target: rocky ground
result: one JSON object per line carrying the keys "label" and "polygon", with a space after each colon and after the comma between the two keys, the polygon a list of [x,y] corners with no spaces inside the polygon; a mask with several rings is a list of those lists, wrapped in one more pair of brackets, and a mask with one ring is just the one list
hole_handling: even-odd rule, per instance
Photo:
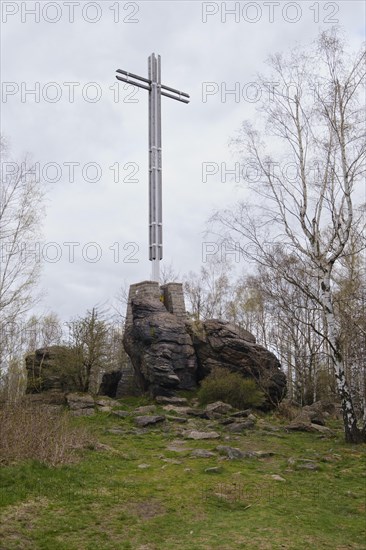
{"label": "rocky ground", "polygon": [[[277,415],[247,410],[239,411],[220,401],[201,408],[194,399],[160,397],[155,401],[139,398],[116,400],[69,393],[67,403],[75,426],[87,429],[93,439],[74,464],[52,469],[35,463],[10,465],[2,469],[2,508],[3,520],[0,534],[4,550],[87,550],[97,547],[103,550],[229,550],[249,548],[255,550],[364,549],[365,480],[366,445],[352,447],[344,444],[341,421],[337,419],[337,411],[321,403],[299,411],[288,420]],[[51,407],[63,407],[54,402]]]}

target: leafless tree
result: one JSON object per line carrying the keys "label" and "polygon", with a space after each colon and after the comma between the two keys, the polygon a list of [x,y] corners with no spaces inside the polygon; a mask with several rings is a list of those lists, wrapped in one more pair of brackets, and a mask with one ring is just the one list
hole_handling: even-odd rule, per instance
{"label": "leafless tree", "polygon": [[[260,77],[262,86],[272,82],[269,98],[260,102],[259,113],[266,124],[259,128],[245,122],[236,141],[244,162],[256,167],[257,176],[255,184],[248,182],[255,200],[255,204],[241,203],[232,210],[220,211],[213,219],[227,239],[241,238],[243,255],[272,269],[303,293],[318,303],[324,314],[325,328],[323,335],[328,347],[337,383],[338,392],[342,405],[346,441],[354,443],[366,440],[366,425],[361,426],[355,410],[351,391],[346,377],[337,321],[332,280],[334,270],[344,256],[351,232],[361,232],[361,217],[356,202],[363,190],[365,169],[365,110],[363,93],[365,88],[365,50],[349,56],[337,28],[319,35],[317,42],[308,49],[296,49],[288,55],[275,54],[268,60],[273,74],[269,77]],[[303,280],[298,277],[298,265],[309,275]]]}
{"label": "leafless tree", "polygon": [[39,241],[41,223],[43,215],[43,200],[44,192],[33,166],[26,159],[19,163],[10,158],[4,139],[0,142],[1,162],[0,215],[0,331],[2,336],[0,340],[0,360],[2,368],[6,362],[6,351],[7,341],[6,336],[9,332],[9,326],[19,325],[22,321],[24,315],[31,307],[36,299],[35,290],[40,270],[40,259],[36,248]]}
{"label": "leafless tree", "polygon": [[80,389],[93,394],[97,394],[103,373],[113,368],[117,369],[120,368],[122,353],[122,333],[119,325],[113,324],[113,318],[108,318],[108,311],[104,310],[97,306],[88,311],[84,316],[80,316],[68,323],[69,331],[69,340],[68,344],[74,353],[72,368],[76,371],[76,375]]}
{"label": "leafless tree", "polygon": [[199,273],[190,272],[184,279],[183,287],[185,296],[190,313],[193,318],[197,320],[212,318],[226,318],[226,309],[231,289],[229,282],[229,274],[232,266],[227,262],[224,262],[214,256],[212,256],[201,268]]}
{"label": "leafless tree", "polygon": [[179,272],[176,271],[173,266],[172,263],[168,264],[163,263],[161,267],[160,274],[160,284],[163,285],[169,283],[175,282],[179,282],[180,278]]}

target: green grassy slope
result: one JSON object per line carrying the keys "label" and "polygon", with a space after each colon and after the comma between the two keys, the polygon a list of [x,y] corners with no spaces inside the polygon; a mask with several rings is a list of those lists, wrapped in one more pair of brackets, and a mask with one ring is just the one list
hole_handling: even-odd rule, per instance
{"label": "green grassy slope", "polygon": [[[277,418],[267,416],[258,422],[256,428],[241,435],[231,434],[217,422],[193,418],[186,424],[167,421],[152,428],[136,429],[133,417],[121,418],[98,412],[94,417],[74,418],[73,423],[87,427],[94,435],[99,444],[84,451],[76,463],[52,469],[33,461],[1,468],[1,511],[0,550],[177,550],[214,549],[227,550],[242,549],[328,549],[337,550],[365,548],[365,468],[366,446],[346,446],[340,423],[333,422],[334,435],[326,436],[309,433],[286,433]],[[243,450],[272,451],[274,456],[231,460],[220,456],[215,450],[217,445],[229,445]],[[220,432],[220,439],[196,441],[185,439],[182,432],[190,429],[213,430]],[[193,449],[205,449],[217,453],[211,458],[192,458]],[[138,402],[130,399],[121,406],[132,411]],[[278,432],[265,429],[264,421],[278,427]],[[217,473],[205,472],[210,467],[220,467]],[[117,428],[119,433],[110,433]]]}

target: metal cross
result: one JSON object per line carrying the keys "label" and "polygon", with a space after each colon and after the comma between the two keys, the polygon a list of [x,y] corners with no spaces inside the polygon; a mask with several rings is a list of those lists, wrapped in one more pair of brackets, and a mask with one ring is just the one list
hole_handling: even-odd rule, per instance
{"label": "metal cross", "polygon": [[120,81],[126,82],[132,85],[145,89],[149,91],[149,260],[152,261],[152,281],[159,281],[159,263],[163,256],[162,231],[162,152],[161,129],[161,95],[189,104],[189,94],[161,84],[161,58],[159,54],[157,58],[153,52],[148,59],[148,79],[117,68],[117,73],[116,78]]}

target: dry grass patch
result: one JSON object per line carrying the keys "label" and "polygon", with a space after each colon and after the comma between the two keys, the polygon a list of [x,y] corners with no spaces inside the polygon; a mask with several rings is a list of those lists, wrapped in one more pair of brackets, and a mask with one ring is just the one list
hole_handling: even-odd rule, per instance
{"label": "dry grass patch", "polygon": [[48,500],[42,496],[38,498],[32,499],[19,504],[7,507],[6,511],[1,514],[0,519],[0,539],[7,542],[6,550],[34,550],[34,544],[29,535],[35,527],[41,510],[48,506]]}
{"label": "dry grass patch", "polygon": [[166,511],[164,506],[159,502],[154,499],[148,499],[148,500],[137,502],[129,502],[127,508],[126,506],[126,511],[128,511],[139,518],[144,520],[148,520],[153,518],[159,515],[163,515]]}
{"label": "dry grass patch", "polygon": [[9,464],[30,459],[39,461],[50,466],[57,466],[76,461],[78,450],[92,443],[90,436],[85,429],[71,427],[69,413],[54,406],[21,402],[16,404],[6,404],[0,411],[0,463]]}

